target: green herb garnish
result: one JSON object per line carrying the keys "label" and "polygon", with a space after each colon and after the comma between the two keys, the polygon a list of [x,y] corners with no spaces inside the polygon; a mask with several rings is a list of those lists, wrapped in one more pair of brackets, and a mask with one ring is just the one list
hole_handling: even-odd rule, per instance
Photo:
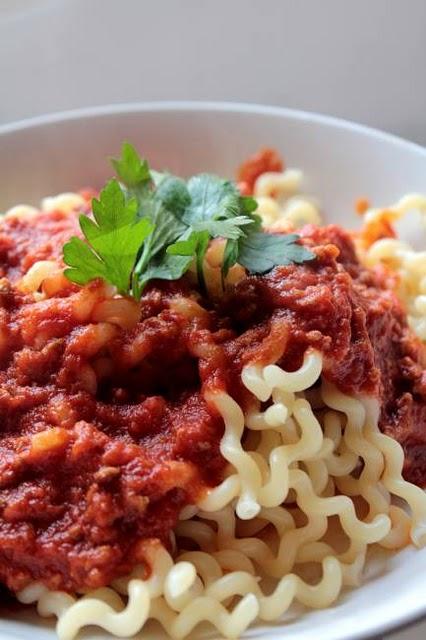
{"label": "green herb garnish", "polygon": [[154,228],[150,221],[146,218],[137,219],[137,201],[133,198],[126,201],[123,193],[117,181],[113,178],[101,192],[99,200],[93,198],[92,202],[94,221],[87,216],[81,215],[79,220],[86,242],[77,237],[73,237],[64,247],[64,261],[70,267],[64,271],[67,278],[74,282],[82,285],[94,279],[99,277],[116,286],[119,293],[125,295],[129,294],[129,283],[138,253],[145,240],[152,232]]}
{"label": "green herb garnish", "polygon": [[209,174],[199,174],[186,181],[172,175],[153,171],[129,143],[123,143],[121,158],[111,160],[120,180],[112,179],[101,192],[99,200],[94,199],[92,203],[94,221],[86,215],[80,215],[80,226],[86,241],[74,237],[64,245],[64,262],[69,266],[64,273],[72,281],[82,285],[96,278],[101,278],[115,286],[120,294],[139,298],[146,284],[152,279],[177,280],[195,263],[200,287],[204,289],[203,263],[210,239],[220,237],[227,240],[221,274],[224,281],[230,268],[238,262],[251,273],[263,274],[276,266],[313,260],[315,255],[297,242],[300,237],[296,234],[270,234],[262,231],[260,218],[254,213],[258,205],[253,198],[241,196],[236,186],[231,182]]}

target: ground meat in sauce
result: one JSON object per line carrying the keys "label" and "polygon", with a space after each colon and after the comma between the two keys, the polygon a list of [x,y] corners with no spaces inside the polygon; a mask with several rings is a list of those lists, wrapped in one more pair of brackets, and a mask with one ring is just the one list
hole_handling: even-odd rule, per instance
{"label": "ground meat in sauce", "polygon": [[[72,590],[103,586],[145,559],[147,541],[159,540],[167,546],[181,507],[197,499],[206,488],[220,482],[225,464],[218,448],[223,431],[223,421],[203,399],[203,389],[226,389],[243,404],[246,398],[239,379],[245,362],[276,360],[289,371],[299,366],[307,346],[319,348],[325,355],[324,375],[346,392],[378,394],[382,402],[381,428],[402,442],[406,453],[405,476],[423,486],[426,480],[426,378],[421,362],[421,347],[407,327],[403,311],[393,293],[384,287],[384,278],[359,266],[349,235],[337,227],[305,227],[302,232],[303,242],[316,251],[317,260],[306,265],[281,267],[262,277],[248,277],[227,293],[217,308],[202,300],[186,280],[149,287],[141,302],[139,323],[130,329],[92,322],[91,312],[81,314],[89,294],[100,304],[107,294],[101,283],[93,283],[86,291],[70,285],[59,296],[37,302],[17,290],[14,283],[38,259],[60,258],[63,241],[77,230],[74,214],[40,213],[41,222],[4,220],[0,233],[0,270],[4,278],[0,283],[0,580],[15,591],[36,579],[53,588]],[[196,299],[201,313],[183,315],[175,303],[183,297]],[[93,369],[99,373],[93,382]]]}

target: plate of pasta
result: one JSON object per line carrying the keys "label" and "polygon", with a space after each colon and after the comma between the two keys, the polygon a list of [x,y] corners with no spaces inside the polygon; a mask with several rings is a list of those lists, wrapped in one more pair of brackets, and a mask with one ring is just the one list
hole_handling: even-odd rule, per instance
{"label": "plate of pasta", "polygon": [[129,638],[271,638],[344,640],[371,637],[426,615],[426,152],[422,148],[386,134],[322,116],[259,106],[199,103],[162,103],[99,108],[48,116],[0,128],[0,416],[0,529],[1,637],[46,640]]}

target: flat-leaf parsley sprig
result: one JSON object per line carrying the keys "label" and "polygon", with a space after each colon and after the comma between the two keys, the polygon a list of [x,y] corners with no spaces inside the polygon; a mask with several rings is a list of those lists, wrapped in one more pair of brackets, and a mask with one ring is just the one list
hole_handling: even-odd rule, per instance
{"label": "flat-leaf parsley sprig", "polygon": [[82,285],[96,278],[102,278],[111,284],[116,286],[119,293],[126,296],[129,292],[129,280],[139,251],[147,237],[151,235],[154,228],[152,223],[146,218],[136,218],[137,202],[134,198],[126,200],[118,182],[112,178],[101,192],[99,200],[93,198],[92,205],[94,221],[86,215],[81,215],[79,221],[86,242],[77,237],[73,237],[63,247],[64,261],[69,267],[64,272],[67,278],[74,282]]}
{"label": "flat-leaf parsley sprig", "polygon": [[226,240],[222,271],[223,281],[232,266],[238,262],[246,268],[249,273],[258,274],[266,273],[276,266],[311,261],[316,255],[298,243],[298,234],[272,234],[263,232],[260,217],[256,215],[257,202],[252,198],[241,196],[235,184],[210,174],[199,174],[186,181],[170,174],[150,170],[147,161],[140,158],[133,146],[127,142],[123,144],[121,158],[112,160],[118,179],[111,179],[101,192],[99,199],[92,200],[93,218],[81,214],[79,222],[85,240],[73,236],[64,246],[65,275],[70,281],[83,285],[98,277],[115,286],[121,295],[130,295],[139,300],[146,283],[154,279],[177,280],[195,263],[200,287],[205,290],[203,262],[211,238],[222,238]]}

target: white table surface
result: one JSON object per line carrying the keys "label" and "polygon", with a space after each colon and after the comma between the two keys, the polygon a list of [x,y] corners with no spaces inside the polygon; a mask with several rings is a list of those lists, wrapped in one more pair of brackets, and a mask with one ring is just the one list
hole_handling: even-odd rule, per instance
{"label": "white table surface", "polygon": [[[426,0],[320,0],[108,0],[0,0],[0,123],[49,112],[91,105],[132,101],[175,99],[197,99],[243,101],[275,104],[332,114],[393,132],[426,145],[426,90],[425,73],[426,51]],[[385,640],[426,640],[426,627],[424,623],[387,636]]]}

